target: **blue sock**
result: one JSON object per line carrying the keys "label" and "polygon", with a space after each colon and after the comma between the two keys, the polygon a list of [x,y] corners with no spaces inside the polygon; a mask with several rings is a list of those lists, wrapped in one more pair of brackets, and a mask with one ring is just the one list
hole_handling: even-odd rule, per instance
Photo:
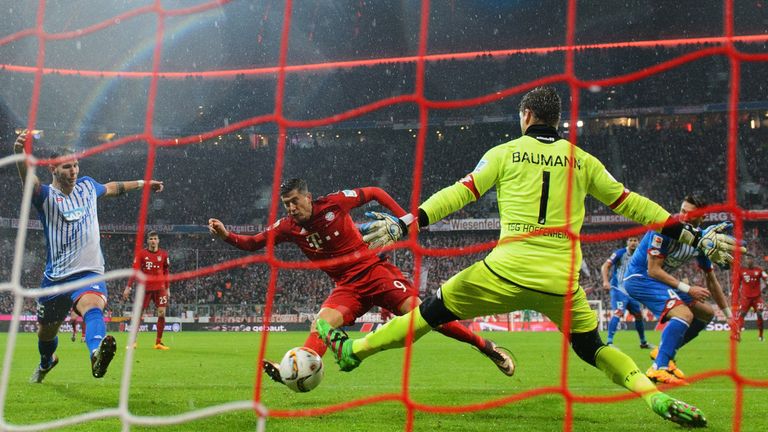
{"label": "blue sock", "polygon": [[38,340],[38,348],[40,355],[40,366],[45,369],[49,367],[52,360],[53,355],[57,348],[58,344],[58,336],[55,336],[53,340],[47,341]]}
{"label": "blue sock", "polygon": [[609,344],[613,344],[613,339],[618,327],[620,320],[620,318],[616,316],[613,316],[609,322],[608,327],[607,342],[605,343]]}
{"label": "blue sock", "polygon": [[705,329],[709,322],[707,322],[694,318],[688,329],[685,334],[682,342],[680,348],[695,338],[704,329]]}
{"label": "blue sock", "polygon": [[674,359],[677,351],[681,345],[684,335],[690,326],[682,319],[676,318],[671,318],[662,332],[658,355],[654,363],[658,368],[667,368],[668,366],[669,360]]}
{"label": "blue sock", "polygon": [[103,311],[97,308],[92,308],[86,312],[83,316],[86,327],[86,344],[89,351],[89,355],[97,348],[106,334],[106,326],[103,317]]}
{"label": "blue sock", "polygon": [[640,339],[641,344],[643,344],[647,343],[645,336],[645,334],[644,323],[642,319],[635,319],[635,327]]}

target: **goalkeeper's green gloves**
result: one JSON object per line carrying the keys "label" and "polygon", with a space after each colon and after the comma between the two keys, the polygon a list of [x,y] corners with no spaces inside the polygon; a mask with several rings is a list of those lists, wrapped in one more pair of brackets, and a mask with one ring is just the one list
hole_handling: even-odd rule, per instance
{"label": "goalkeeper's green gloves", "polygon": [[727,268],[733,261],[732,252],[738,248],[745,254],[746,248],[738,244],[737,240],[732,236],[724,233],[726,230],[732,227],[732,223],[727,221],[708,227],[702,231],[694,228],[687,224],[683,224],[683,229],[678,241],[691,245],[702,251],[712,262],[722,267]]}
{"label": "goalkeeper's green gloves", "polygon": [[363,240],[369,245],[369,248],[374,249],[384,247],[393,244],[408,234],[408,229],[415,219],[410,213],[400,218],[398,218],[390,214],[381,212],[366,212],[365,216],[376,220],[364,223],[359,226],[359,230],[363,236]]}

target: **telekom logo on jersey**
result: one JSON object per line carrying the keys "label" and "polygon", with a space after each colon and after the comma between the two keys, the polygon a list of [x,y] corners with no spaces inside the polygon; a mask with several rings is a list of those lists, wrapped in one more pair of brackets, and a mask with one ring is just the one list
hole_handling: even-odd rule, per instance
{"label": "telekom logo on jersey", "polygon": [[310,234],[306,237],[308,243],[314,247],[316,249],[320,250],[322,249],[321,244],[322,244],[322,240],[319,234],[320,233],[315,232]]}
{"label": "telekom logo on jersey", "polygon": [[306,236],[307,242],[313,247],[318,250],[322,250],[322,244],[327,241],[329,241],[334,237],[338,237],[341,233],[338,231],[334,231],[333,236],[328,235],[323,239],[321,235],[317,232],[311,233]]}

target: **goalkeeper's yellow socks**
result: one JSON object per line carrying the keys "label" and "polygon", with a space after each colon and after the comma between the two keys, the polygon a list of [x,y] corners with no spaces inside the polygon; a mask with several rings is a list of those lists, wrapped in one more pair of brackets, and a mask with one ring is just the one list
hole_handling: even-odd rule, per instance
{"label": "goalkeeper's yellow socks", "polygon": [[611,347],[606,346],[599,350],[596,356],[596,366],[601,370],[615,383],[626,388],[631,391],[641,395],[650,408],[652,405],[652,396],[660,392],[629,356]]}
{"label": "goalkeeper's yellow socks", "polygon": [[365,338],[355,339],[352,346],[352,351],[355,356],[362,360],[379,351],[395,348],[401,348],[405,346],[406,340],[410,325],[412,315],[413,319],[414,342],[433,329],[423,318],[418,307],[412,311],[405,315],[393,319],[376,331],[368,334]]}

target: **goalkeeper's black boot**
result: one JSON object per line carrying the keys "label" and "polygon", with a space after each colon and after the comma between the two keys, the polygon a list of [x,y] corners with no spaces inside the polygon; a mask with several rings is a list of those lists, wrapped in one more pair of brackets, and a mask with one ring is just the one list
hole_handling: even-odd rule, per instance
{"label": "goalkeeper's black boot", "polygon": [[494,342],[488,339],[484,339],[485,346],[480,351],[493,361],[501,372],[508,376],[513,376],[515,372],[516,366],[510,351],[507,349],[502,347],[498,347]]}

